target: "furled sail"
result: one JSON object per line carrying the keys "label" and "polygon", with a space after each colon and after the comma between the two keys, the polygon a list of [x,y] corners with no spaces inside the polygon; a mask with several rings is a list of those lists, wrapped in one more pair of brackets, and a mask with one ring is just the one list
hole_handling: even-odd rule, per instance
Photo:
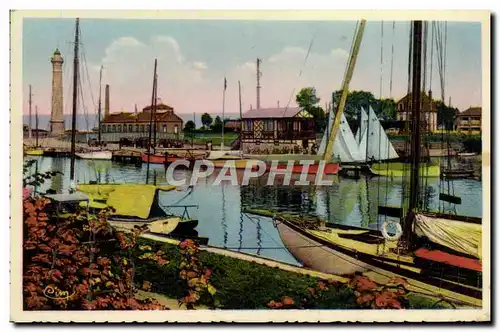
{"label": "furled sail", "polygon": [[[369,110],[367,125],[363,132],[359,146],[359,152],[362,159],[366,161],[371,160],[378,160],[376,161],[395,159],[400,158],[395,150],[371,106],[370,105]],[[363,109],[362,114],[365,113]]]}
{"label": "furled sail", "polygon": [[[337,135],[334,141],[333,152],[333,159],[340,160],[340,162],[357,162],[362,161],[362,156],[359,152],[359,148],[351,129],[343,112],[341,116],[341,121]],[[326,144],[328,140],[328,137],[330,130],[324,132],[324,134],[318,150],[318,154],[324,154],[326,150]],[[328,127],[331,129],[334,115],[332,111],[329,116]]]}
{"label": "furled sail", "polygon": [[416,214],[414,225],[414,233],[418,236],[423,237],[427,237],[430,241],[435,243],[465,254],[480,258],[482,253],[481,225],[459,221],[428,216],[421,214]]}

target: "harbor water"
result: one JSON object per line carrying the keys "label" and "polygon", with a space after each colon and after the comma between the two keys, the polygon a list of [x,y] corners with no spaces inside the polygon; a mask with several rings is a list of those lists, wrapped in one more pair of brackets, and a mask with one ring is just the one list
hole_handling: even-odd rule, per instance
{"label": "harbor water", "polygon": [[[334,176],[332,186],[304,185],[300,186],[266,185],[267,180],[266,176],[251,180],[248,185],[237,186],[223,180],[219,185],[213,185],[218,174],[216,170],[209,178],[200,181],[193,187],[186,186],[170,192],[163,192],[160,197],[160,205],[169,212],[181,215],[184,209],[179,207],[167,207],[173,205],[198,205],[189,209],[190,216],[199,220],[197,230],[200,236],[208,237],[210,245],[261,256],[293,264],[299,264],[284,246],[277,231],[270,218],[252,215],[242,212],[246,208],[268,209],[278,211],[290,211],[321,216],[329,222],[373,229],[379,228],[386,217],[377,215],[378,205],[400,206],[402,202],[403,184],[402,179],[392,179],[381,177],[350,179]],[[437,178],[429,178],[422,183],[427,197],[426,202],[429,209],[450,211],[462,215],[482,217],[482,182],[470,179],[452,181],[449,185]],[[106,161],[88,160],[76,160],[75,171],[77,183],[88,183],[93,180],[102,183],[146,183],[146,164],[137,166]],[[31,172],[57,171],[62,172],[36,190],[44,193],[48,188],[60,192],[67,192],[70,187],[70,158],[26,157],[36,159],[36,164],[32,167]],[[150,165],[149,183],[167,184],[164,165]],[[462,198],[461,205],[443,205],[438,198],[440,192],[450,193]],[[173,175],[177,180],[183,176],[190,177],[190,170],[177,169]]]}

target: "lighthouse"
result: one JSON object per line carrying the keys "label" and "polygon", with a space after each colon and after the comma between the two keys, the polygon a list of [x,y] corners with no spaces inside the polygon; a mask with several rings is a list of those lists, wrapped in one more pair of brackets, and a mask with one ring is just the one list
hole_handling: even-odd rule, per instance
{"label": "lighthouse", "polygon": [[58,136],[64,133],[65,128],[64,124],[63,109],[63,72],[62,67],[64,62],[60,52],[58,49],[56,49],[51,59],[52,67],[52,103],[50,125],[50,136]]}

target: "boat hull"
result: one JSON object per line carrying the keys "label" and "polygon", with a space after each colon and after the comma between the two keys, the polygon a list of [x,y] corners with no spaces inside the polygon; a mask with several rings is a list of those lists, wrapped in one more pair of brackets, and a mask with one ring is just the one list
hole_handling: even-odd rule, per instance
{"label": "boat hull", "polygon": [[[224,166],[228,167],[230,165],[234,165],[234,168],[239,169],[245,169],[249,163],[250,160],[242,159],[220,159],[216,160],[207,160],[209,161],[213,164],[214,168],[218,169],[219,168],[223,168]],[[252,161],[252,170],[256,169],[258,166],[254,164],[256,162]]]}
{"label": "boat hull", "polygon": [[[370,169],[373,175],[389,177],[404,177],[410,175],[410,169],[411,165],[409,164],[405,167],[405,163],[397,162],[392,163],[378,163],[370,165]],[[421,177],[440,177],[441,170],[439,165],[432,165],[420,164],[420,171]]]}
{"label": "boat hull", "polygon": [[171,155],[170,154],[167,158],[165,155],[153,154],[149,154],[149,159],[148,157],[148,153],[141,153],[141,158],[142,162],[146,163],[157,164],[169,164],[179,160],[185,160],[192,161],[192,158],[187,158]]}
{"label": "boat hull", "polygon": [[92,152],[79,153],[75,153],[76,156],[81,159],[85,159],[104,160],[111,160],[112,158],[112,152],[110,151],[90,151]]}
{"label": "boat hull", "polygon": [[31,156],[42,156],[44,153],[45,152],[41,149],[29,149],[31,150],[26,150],[25,153],[26,155]]}
{"label": "boat hull", "polygon": [[[325,163],[324,165],[323,174],[328,175],[333,175],[338,174],[341,166],[337,163]],[[309,167],[306,174],[317,174],[320,170],[320,164],[309,165]],[[293,165],[292,170],[291,168],[292,173],[297,174],[301,174],[304,170],[305,165]],[[287,169],[287,165],[283,164],[280,164],[276,167],[270,167],[269,170],[272,171],[282,171]]]}
{"label": "boat hull", "polygon": [[341,275],[350,275],[359,272],[364,272],[369,270],[369,266],[358,260],[350,256],[325,246],[318,242],[297,232],[283,222],[276,221],[276,226],[282,241],[293,256],[298,260],[306,267],[325,273]]}
{"label": "boat hull", "polygon": [[[474,286],[463,285],[454,281],[443,279],[443,269],[434,267],[435,263],[425,268],[421,261],[418,266],[405,259],[386,258],[361,252],[348,247],[343,247],[316,237],[288,221],[279,218],[275,223],[283,243],[293,256],[307,267],[321,272],[339,275],[347,275],[355,273],[374,273],[378,275],[389,275],[393,277],[405,277],[410,284],[422,289],[426,289],[435,294],[441,294],[453,299],[475,306],[481,306],[482,291]],[[460,273],[455,270],[454,274],[461,274],[466,271],[460,269]],[[420,273],[413,269],[421,269]],[[479,274],[475,279],[481,278]],[[445,262],[450,260],[445,257]],[[423,258],[427,263],[428,259]]]}

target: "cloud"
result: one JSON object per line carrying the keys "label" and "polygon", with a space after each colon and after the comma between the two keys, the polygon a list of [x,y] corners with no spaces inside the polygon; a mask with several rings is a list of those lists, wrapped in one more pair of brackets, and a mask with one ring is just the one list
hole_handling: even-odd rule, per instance
{"label": "cloud", "polygon": [[[132,37],[122,37],[115,40],[106,48],[104,57],[97,63],[92,64],[92,82],[98,82],[98,73],[100,65],[104,65],[103,84],[110,84],[111,112],[133,111],[135,103],[140,108],[150,104],[151,100],[154,58],[158,60],[158,96],[165,102],[172,106],[180,113],[205,112],[219,112],[222,108],[222,94],[224,73],[213,68],[203,59],[189,59],[184,56],[180,47],[176,40],[169,36],[156,36],[147,41],[140,41]],[[295,105],[295,95],[302,87],[315,86],[322,103],[329,101],[331,92],[340,87],[348,55],[347,51],[338,48],[324,53],[308,52],[305,48],[287,46],[277,53],[262,59],[261,68],[261,107],[275,107],[279,100],[280,106]],[[226,73],[228,85],[226,92],[226,112],[231,113],[239,112],[237,82],[241,81],[243,111],[248,110],[251,106],[256,107],[256,62],[246,61],[237,65]]]}

